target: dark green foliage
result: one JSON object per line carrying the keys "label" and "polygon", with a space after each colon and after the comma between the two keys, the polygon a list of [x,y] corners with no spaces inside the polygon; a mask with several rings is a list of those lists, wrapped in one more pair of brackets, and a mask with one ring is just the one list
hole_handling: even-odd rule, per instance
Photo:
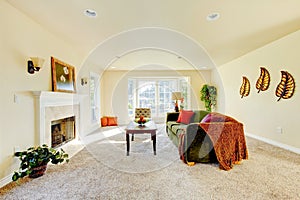
{"label": "dark green foliage", "polygon": [[26,151],[19,152],[15,152],[14,156],[19,158],[21,162],[19,168],[18,172],[14,172],[13,177],[12,175],[12,180],[15,181],[26,176],[31,174],[32,173],[32,169],[36,167],[48,164],[50,162],[53,164],[57,164],[61,163],[66,160],[67,163],[69,161],[68,156],[63,149],[55,150],[57,149],[49,148],[45,143],[41,146],[28,148]]}
{"label": "dark green foliage", "polygon": [[212,107],[215,107],[216,105],[217,99],[216,101],[217,95],[217,90],[215,86],[210,86],[206,84],[204,84],[200,92],[200,97],[201,101],[204,101],[205,107],[207,111],[211,112]]}

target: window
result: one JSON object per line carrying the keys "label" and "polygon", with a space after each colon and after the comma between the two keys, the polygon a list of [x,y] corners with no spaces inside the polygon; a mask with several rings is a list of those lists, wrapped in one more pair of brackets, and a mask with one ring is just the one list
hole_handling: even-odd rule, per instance
{"label": "window", "polygon": [[151,115],[153,118],[158,117],[165,117],[166,112],[174,111],[174,103],[172,100],[172,92],[177,91],[181,91],[183,95],[184,99],[183,106],[186,108],[190,107],[189,102],[189,95],[190,91],[189,86],[189,77],[179,77],[181,78],[173,77],[169,77],[165,78],[130,78],[128,81],[128,110],[129,116],[134,117],[134,109],[138,107],[142,107],[151,108]]}
{"label": "window", "polygon": [[90,73],[90,100],[91,118],[91,122],[94,123],[99,122],[99,117],[100,109],[99,111],[100,106],[100,102],[99,79],[99,75],[94,73]]}

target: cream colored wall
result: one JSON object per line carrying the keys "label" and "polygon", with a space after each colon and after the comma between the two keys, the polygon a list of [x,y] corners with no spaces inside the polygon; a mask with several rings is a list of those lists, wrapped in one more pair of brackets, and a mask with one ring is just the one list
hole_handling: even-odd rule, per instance
{"label": "cream colored wall", "polygon": [[209,83],[217,88],[217,104],[216,106],[212,111],[223,113],[225,112],[225,108],[226,102],[224,89],[222,80],[218,71],[219,70],[215,68],[211,70],[211,83]]}
{"label": "cream colored wall", "polygon": [[130,119],[129,119],[127,111],[128,105],[128,96],[127,92],[128,90],[127,86],[129,77],[152,77],[183,76],[189,76],[191,81],[191,85],[192,89],[191,94],[191,109],[202,109],[204,108],[203,104],[200,100],[200,92],[201,88],[204,83],[210,82],[210,71],[201,71],[203,72],[195,71],[105,71],[101,79],[101,86],[102,84],[101,93],[101,99],[102,115],[111,115],[118,116],[118,122],[121,124],[127,124]]}
{"label": "cream colored wall", "polygon": [[[49,32],[12,7],[4,1],[0,1],[0,22],[1,26],[0,33],[0,55],[1,53],[0,65],[1,70],[0,77],[0,84],[1,94],[0,103],[1,107],[0,122],[0,180],[5,178],[17,168],[18,161],[13,157],[14,147],[18,147],[24,149],[37,143],[37,134],[35,133],[34,114],[34,102],[32,97],[30,91],[41,90],[51,90],[51,77],[50,56],[53,56],[66,62],[76,67],[80,67],[80,63],[83,58],[74,51],[72,47],[67,44],[63,41],[57,38]],[[37,74],[27,74],[27,59],[31,56],[38,56],[45,59],[44,67]],[[14,95],[18,101],[14,103]]]}
{"label": "cream colored wall", "polygon": [[[300,72],[299,68],[300,64],[299,54],[300,50],[300,30],[248,54],[218,68],[220,74],[223,81],[226,101],[226,112],[244,123],[246,132],[261,137],[269,139],[273,141],[293,147],[300,148],[300,137],[298,124],[300,117],[299,118],[300,109],[299,105],[300,99],[299,88]],[[289,72],[294,76],[296,83],[296,90],[294,96],[290,99],[285,100],[283,99],[278,102],[275,93],[276,88],[281,78],[280,70],[285,70]],[[260,73],[260,66],[265,66],[270,73],[271,77],[270,88],[266,91],[258,93],[255,85]],[[242,76],[246,76],[250,80],[251,86],[251,91],[249,96],[241,99],[239,92],[242,81]],[[276,132],[277,127],[282,127],[283,133],[280,134]]]}

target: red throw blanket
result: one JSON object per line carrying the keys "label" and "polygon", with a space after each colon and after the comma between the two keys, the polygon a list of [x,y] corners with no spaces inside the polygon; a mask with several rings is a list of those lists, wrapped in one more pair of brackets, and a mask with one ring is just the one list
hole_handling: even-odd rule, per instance
{"label": "red throw blanket", "polygon": [[237,163],[243,159],[248,159],[248,153],[246,145],[245,137],[244,135],[243,124],[238,122],[210,122],[208,123],[200,123],[199,126],[204,129],[207,134],[210,138],[213,144],[217,159],[218,159],[220,169],[229,170],[234,166],[232,165]]}
{"label": "red throw blanket", "polygon": [[[206,133],[210,138],[213,144],[216,156],[218,160],[220,169],[229,170],[234,166],[232,165],[237,163],[243,159],[248,159],[248,154],[245,137],[244,135],[243,124],[228,116],[217,113],[211,113],[207,115],[205,123],[200,123],[199,125]],[[179,145],[179,151],[180,157],[184,163],[188,163],[187,162],[184,156],[185,149],[184,132],[180,134]]]}

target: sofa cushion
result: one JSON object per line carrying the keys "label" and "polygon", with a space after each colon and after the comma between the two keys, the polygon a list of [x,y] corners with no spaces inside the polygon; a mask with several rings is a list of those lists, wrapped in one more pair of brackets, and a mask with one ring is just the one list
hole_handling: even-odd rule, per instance
{"label": "sofa cushion", "polygon": [[172,126],[175,125],[176,125],[180,124],[174,121],[168,121],[167,124],[168,129],[172,130]]}
{"label": "sofa cushion", "polygon": [[192,122],[197,123],[201,122],[201,121],[206,115],[210,113],[209,111],[200,110],[196,110],[194,111],[194,115],[192,121]]}
{"label": "sofa cushion", "polygon": [[186,129],[187,125],[179,123],[178,124],[174,124],[171,129],[174,134],[176,134],[177,138],[181,132],[182,131]]}
{"label": "sofa cushion", "polygon": [[177,122],[180,123],[189,124],[191,120],[192,116],[193,118],[194,112],[190,110],[182,110],[179,115]]}

